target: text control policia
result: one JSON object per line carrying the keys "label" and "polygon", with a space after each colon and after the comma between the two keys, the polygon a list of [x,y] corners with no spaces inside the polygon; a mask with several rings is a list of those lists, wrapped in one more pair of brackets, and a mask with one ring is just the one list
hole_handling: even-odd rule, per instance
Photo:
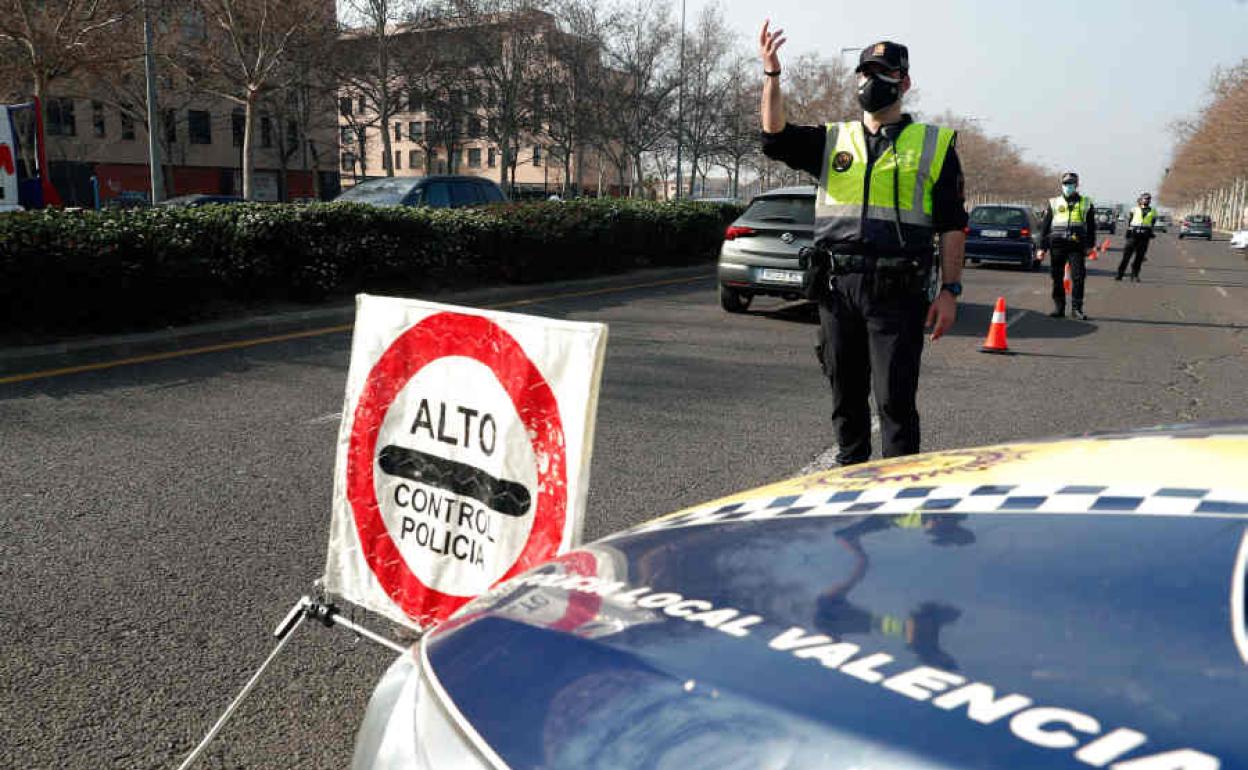
{"label": "text control policia", "polygon": [[[782,30],[771,32],[767,21],[760,35],[760,54],[765,74],[761,110],[764,154],[817,177],[814,241],[806,271],[808,297],[818,302],[820,321],[818,357],[831,386],[839,465],[862,463],[871,457],[871,424],[868,397],[873,389],[879,412],[882,453],[886,457],[918,453],[920,446],[920,423],[916,399],[925,325],[935,342],[955,321],[968,217],[963,203],[963,179],[952,129],[916,122],[901,110],[903,95],[911,88],[908,48],[887,40],[864,47],[856,70],[862,119],[817,126],[798,126],[785,122],[778,51],[784,42]],[[935,238],[940,240],[942,284],[934,299],[927,290],[936,265]]]}

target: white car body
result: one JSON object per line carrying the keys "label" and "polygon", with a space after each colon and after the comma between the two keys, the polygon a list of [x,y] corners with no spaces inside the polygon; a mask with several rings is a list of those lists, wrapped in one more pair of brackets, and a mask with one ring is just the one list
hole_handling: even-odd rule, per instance
{"label": "white car body", "polygon": [[1233,233],[1230,242],[1230,248],[1238,250],[1248,250],[1248,229],[1240,230]]}

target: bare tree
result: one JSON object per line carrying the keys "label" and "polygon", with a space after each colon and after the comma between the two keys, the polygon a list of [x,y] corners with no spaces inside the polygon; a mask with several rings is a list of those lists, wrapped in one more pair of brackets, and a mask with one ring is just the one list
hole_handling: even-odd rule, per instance
{"label": "bare tree", "polygon": [[536,132],[533,91],[541,82],[545,52],[545,37],[554,26],[554,20],[546,10],[546,0],[451,0],[459,23],[465,31],[460,37],[484,88],[483,111],[487,136],[499,147],[501,158],[501,182],[505,190],[513,186],[522,140]]}
{"label": "bare tree", "polygon": [[740,176],[747,159],[761,155],[757,121],[754,112],[759,101],[762,85],[754,57],[739,56],[732,65],[724,102],[724,113],[712,146],[712,154],[715,161],[724,168],[730,179],[730,193],[733,198],[740,196]]}
{"label": "bare tree", "polygon": [[605,53],[609,72],[604,87],[604,109],[598,119],[597,147],[616,169],[621,186],[625,185],[624,173],[631,166],[633,173],[632,194],[642,194],[643,155],[651,152],[669,136],[670,119],[678,75],[670,63],[676,29],[670,18],[668,5],[660,0],[625,0],[626,5],[611,17],[611,29],[605,40]]}
{"label": "bare tree", "polygon": [[729,85],[729,78],[726,67],[734,36],[728,28],[718,5],[712,4],[703,8],[695,28],[686,40],[684,110],[683,123],[679,128],[690,167],[688,194],[693,195],[703,160],[712,150],[715,134],[723,114],[723,101]]}
{"label": "bare tree", "polygon": [[287,87],[298,77],[289,64],[295,50],[307,46],[317,47],[315,41],[334,25],[322,0],[196,0],[208,26],[206,37],[184,59],[186,71],[208,92],[240,105],[244,111],[242,156],[243,196],[249,200],[255,199],[255,126],[262,99],[267,93]]}
{"label": "bare tree", "polygon": [[396,39],[405,33],[401,25],[412,25],[422,12],[409,0],[342,0],[344,14],[338,51],[333,58],[334,67],[340,87],[357,98],[362,113],[371,116],[370,122],[381,125],[380,138],[382,146],[383,168],[387,176],[394,176],[392,139],[390,129],[393,115],[401,110],[402,81],[399,73],[402,63],[396,49],[403,44]]}
{"label": "bare tree", "polygon": [[603,40],[609,25],[596,0],[561,0],[557,10],[561,29],[553,30],[546,36],[546,54],[542,60],[544,86],[534,90],[542,97],[540,131],[550,140],[552,153],[563,163],[563,196],[579,194],[584,152],[598,128],[598,119],[606,110],[602,109],[607,74],[602,65]]}
{"label": "bare tree", "polygon": [[113,62],[126,55],[124,38],[119,41],[118,30],[135,9],[135,3],[128,0],[5,0],[0,7],[0,60],[11,75],[21,81],[9,87],[15,97],[23,91],[41,99],[49,95],[50,86],[75,78],[103,64]]}

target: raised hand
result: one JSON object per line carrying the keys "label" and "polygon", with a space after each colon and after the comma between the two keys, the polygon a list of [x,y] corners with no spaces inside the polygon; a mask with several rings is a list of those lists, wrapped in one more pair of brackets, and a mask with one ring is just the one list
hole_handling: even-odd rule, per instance
{"label": "raised hand", "polygon": [[778,29],[773,32],[769,31],[770,20],[766,19],[764,23],[760,34],[759,45],[760,56],[765,70],[774,72],[781,69],[778,51],[788,39],[783,36],[783,29]]}

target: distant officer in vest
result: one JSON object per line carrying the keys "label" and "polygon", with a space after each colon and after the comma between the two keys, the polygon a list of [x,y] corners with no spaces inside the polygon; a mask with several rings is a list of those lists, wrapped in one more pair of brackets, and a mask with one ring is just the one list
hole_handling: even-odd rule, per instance
{"label": "distant officer in vest", "polygon": [[[817,301],[820,318],[818,354],[833,394],[832,419],[838,443],[836,459],[842,466],[867,461],[872,453],[868,395],[874,387],[884,457],[913,454],[920,450],[920,423],[916,398],[925,326],[935,342],[955,321],[964,251],[967,218],[963,198],[963,178],[952,129],[916,123],[902,111],[902,96],[911,88],[907,47],[893,42],[878,42],[863,49],[857,69],[857,97],[863,111],[861,119],[809,127],[786,123],[781,92],[782,73],[778,50],[784,43],[782,30],[771,31],[765,22],[759,39],[764,78],[761,112],[763,153],[819,180],[816,196],[814,239],[806,275],[809,297]],[[930,291],[938,236],[944,281],[933,297]]]}
{"label": "distant officer in vest", "polygon": [[1065,316],[1065,300],[1064,277],[1066,265],[1070,265],[1072,284],[1072,317],[1081,320],[1088,320],[1084,307],[1084,294],[1086,275],[1086,254],[1095,245],[1096,231],[1093,201],[1078,192],[1079,177],[1073,172],[1067,172],[1061,177],[1062,195],[1051,199],[1042,215],[1041,240],[1041,258],[1049,254],[1054,310],[1048,315],[1058,318]]}
{"label": "distant officer in vest", "polygon": [[1134,255],[1134,260],[1131,266],[1131,280],[1138,283],[1140,272],[1150,241],[1154,236],[1154,225],[1157,211],[1151,207],[1151,195],[1146,192],[1139,196],[1136,207],[1132,209],[1131,216],[1122,257],[1115,280],[1121,281]]}

